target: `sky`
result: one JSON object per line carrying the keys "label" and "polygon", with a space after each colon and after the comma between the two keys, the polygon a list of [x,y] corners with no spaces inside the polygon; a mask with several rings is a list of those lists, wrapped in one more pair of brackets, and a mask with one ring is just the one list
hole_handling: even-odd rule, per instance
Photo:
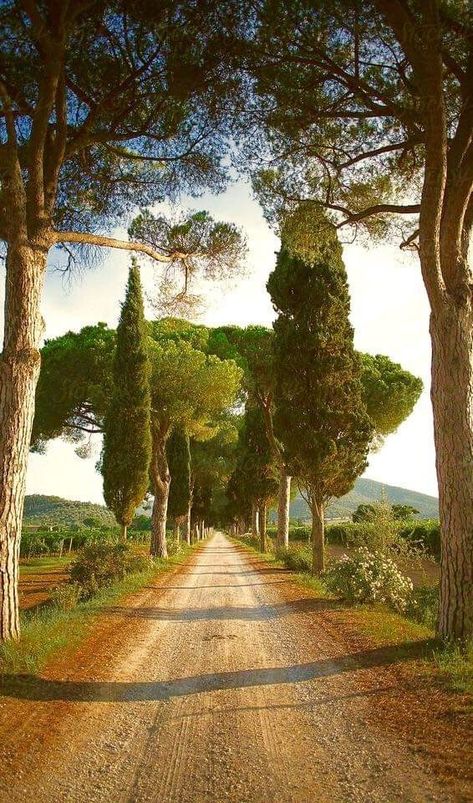
{"label": "sky", "polygon": [[[428,305],[416,258],[390,245],[366,248],[356,244],[343,247],[351,294],[351,318],[355,333],[355,347],[361,351],[385,354],[424,381],[424,392],[410,418],[392,435],[388,437],[380,450],[371,456],[365,476],[389,484],[437,495],[432,419],[429,395],[430,347],[428,328]],[[279,241],[267,225],[260,209],[246,183],[236,183],[223,194],[195,199],[183,206],[194,209],[207,209],[215,218],[236,223],[245,231],[249,247],[245,275],[224,284],[205,284],[205,308],[198,321],[211,325],[230,323],[245,325],[250,323],[271,324],[274,314],[265,286],[269,274],[273,268]],[[114,327],[117,322],[127,280],[129,257],[125,251],[107,251],[105,260],[66,283],[55,267],[57,256],[51,254],[43,298],[43,313],[48,339],[101,320]],[[56,495],[66,498],[103,503],[101,478],[94,467],[100,451],[100,440],[96,437],[90,458],[84,459],[75,454],[74,446],[59,440],[50,442],[45,455],[30,454],[26,492]],[[142,279],[147,294],[152,298],[156,268],[143,260]]]}

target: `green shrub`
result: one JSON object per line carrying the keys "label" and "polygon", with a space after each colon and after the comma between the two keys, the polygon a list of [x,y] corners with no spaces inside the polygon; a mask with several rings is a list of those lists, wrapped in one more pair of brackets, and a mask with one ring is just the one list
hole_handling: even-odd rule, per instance
{"label": "green shrub", "polygon": [[351,603],[369,603],[382,602],[397,611],[404,612],[407,608],[413,587],[411,580],[401,573],[393,560],[380,551],[371,551],[364,547],[359,547],[351,557],[344,556],[330,566],[324,576],[324,580],[328,590]]}
{"label": "green shrub", "polygon": [[50,601],[53,606],[59,610],[64,611],[71,610],[76,607],[80,600],[82,592],[82,586],[77,582],[71,582],[67,583],[63,583],[54,588],[50,596]]}
{"label": "green shrub", "polygon": [[432,629],[435,629],[438,614],[439,598],[439,591],[438,586],[421,586],[414,589],[406,607],[405,612],[406,616],[411,619]]}
{"label": "green shrub", "polygon": [[129,545],[125,543],[96,543],[85,546],[78,554],[76,560],[72,563],[70,572],[71,580],[79,583],[82,588],[82,596],[86,598],[94,595],[98,589],[115,581],[124,579],[125,575],[138,569],[132,568],[138,556],[131,554]]}
{"label": "green shrub", "polygon": [[440,541],[440,525],[438,520],[434,519],[416,521],[404,522],[399,534],[409,543],[415,546],[419,546],[432,557],[439,561],[441,552]]}
{"label": "green shrub", "polygon": [[275,557],[279,560],[284,563],[285,566],[293,571],[300,572],[310,572],[312,560],[311,555],[311,551],[309,547],[293,547],[293,546],[288,549],[278,548],[275,551]]}

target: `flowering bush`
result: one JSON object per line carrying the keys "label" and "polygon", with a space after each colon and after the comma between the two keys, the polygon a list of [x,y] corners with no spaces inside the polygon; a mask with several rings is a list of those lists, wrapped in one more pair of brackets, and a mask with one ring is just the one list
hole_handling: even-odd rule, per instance
{"label": "flowering bush", "polygon": [[365,547],[361,547],[350,557],[344,556],[330,567],[327,571],[324,578],[327,589],[332,592],[352,603],[375,602],[382,602],[397,611],[405,612],[413,587],[412,582],[400,572],[395,562],[384,553],[380,551],[371,551]]}

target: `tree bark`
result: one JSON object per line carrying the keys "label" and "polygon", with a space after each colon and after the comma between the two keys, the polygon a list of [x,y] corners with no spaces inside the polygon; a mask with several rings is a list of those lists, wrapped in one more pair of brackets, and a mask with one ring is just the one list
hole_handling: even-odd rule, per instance
{"label": "tree bark", "polygon": [[183,536],[185,541],[189,546],[191,543],[191,503],[189,503],[188,509],[184,519],[184,534]]}
{"label": "tree bark", "polygon": [[177,516],[174,520],[173,531],[174,540],[178,543],[180,542],[180,524],[178,519]]}
{"label": "tree bark", "polygon": [[324,503],[313,500],[311,504],[312,522],[311,534],[312,548],[312,574],[319,575],[325,570],[324,543]]}
{"label": "tree bark", "polygon": [[266,542],[266,522],[267,506],[266,502],[260,502],[258,510],[259,525],[260,543],[260,552],[266,552],[267,543]]}
{"label": "tree bark", "polygon": [[432,396],[441,528],[441,576],[438,633],[442,638],[466,641],[473,636],[473,373],[473,311],[470,301],[456,303],[447,301],[445,310],[431,315],[432,357]]}
{"label": "tree bark", "polygon": [[156,427],[152,426],[153,451],[151,460],[150,469],[154,498],[152,514],[151,555],[157,557],[168,558],[166,538],[166,530],[167,510],[171,478],[169,472],[166,454],[166,439]]}
{"label": "tree bark", "polygon": [[288,548],[289,544],[289,532],[290,502],[291,478],[286,472],[285,468],[282,468],[280,473],[278,507],[277,543],[279,547]]}
{"label": "tree bark", "polygon": [[0,361],[0,609],[0,640],[17,639],[19,635],[18,578],[19,554],[28,457],[34,413],[35,394],[40,368],[40,357],[39,346],[43,331],[43,322],[40,312],[40,302],[48,249],[41,247],[34,248],[24,244],[24,239],[18,235],[18,241],[9,244],[6,262],[5,322],[3,351]]}
{"label": "tree bark", "polygon": [[120,532],[121,541],[126,542],[127,538],[127,533],[128,527],[126,524],[122,523],[121,526],[121,534]]}
{"label": "tree bark", "polygon": [[258,504],[254,501],[252,504],[252,520],[251,529],[253,537],[259,537],[260,532],[259,529],[259,517]]}

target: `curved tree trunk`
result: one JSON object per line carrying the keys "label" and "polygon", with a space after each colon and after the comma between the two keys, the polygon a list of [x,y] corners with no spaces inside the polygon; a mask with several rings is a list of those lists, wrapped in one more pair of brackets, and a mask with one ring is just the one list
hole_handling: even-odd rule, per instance
{"label": "curved tree trunk", "polygon": [[261,552],[265,552],[267,547],[266,538],[266,528],[267,506],[265,501],[259,504],[258,512],[259,520],[260,547]]}
{"label": "curved tree trunk", "polygon": [[153,450],[150,467],[150,474],[152,482],[154,498],[152,514],[151,555],[157,557],[168,558],[166,538],[166,530],[167,510],[171,478],[169,472],[166,454],[166,441],[158,429],[152,426]]}
{"label": "curved tree trunk", "polygon": [[39,346],[43,330],[43,322],[40,312],[40,302],[47,256],[47,249],[26,247],[22,241],[9,245],[6,263],[6,284],[4,337],[3,352],[0,359],[0,612],[0,640],[19,638],[18,579],[19,554],[28,457],[34,413],[35,391],[40,369],[40,357]]}
{"label": "curved tree trunk", "polygon": [[323,503],[312,500],[311,504],[312,522],[311,536],[312,546],[312,574],[317,575],[321,574],[324,570],[325,566],[324,549],[324,507]]}
{"label": "curved tree trunk", "polygon": [[465,641],[473,636],[473,311],[470,303],[457,304],[448,301],[445,310],[431,317],[432,355],[432,395],[441,528],[441,578],[438,630],[440,637]]}
{"label": "curved tree trunk", "polygon": [[289,545],[289,532],[290,502],[291,478],[286,472],[285,468],[281,468],[279,484],[278,509],[277,540],[278,546],[283,547],[287,549]]}
{"label": "curved tree trunk", "polygon": [[259,515],[258,506],[256,502],[252,502],[252,515],[251,532],[254,537],[259,537]]}

